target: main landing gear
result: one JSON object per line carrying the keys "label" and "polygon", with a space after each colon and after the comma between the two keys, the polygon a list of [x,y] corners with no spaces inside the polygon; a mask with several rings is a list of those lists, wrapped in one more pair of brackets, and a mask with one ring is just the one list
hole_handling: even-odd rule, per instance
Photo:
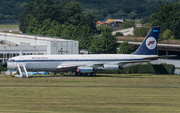
{"label": "main landing gear", "polygon": [[96,73],[95,72],[89,73],[82,73],[76,72],[75,75],[78,76],[96,76]]}

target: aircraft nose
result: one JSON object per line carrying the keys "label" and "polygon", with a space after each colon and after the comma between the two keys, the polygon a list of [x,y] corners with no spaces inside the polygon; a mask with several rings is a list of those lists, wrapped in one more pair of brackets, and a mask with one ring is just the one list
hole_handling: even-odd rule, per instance
{"label": "aircraft nose", "polygon": [[7,68],[7,62],[3,62],[2,66],[6,68]]}

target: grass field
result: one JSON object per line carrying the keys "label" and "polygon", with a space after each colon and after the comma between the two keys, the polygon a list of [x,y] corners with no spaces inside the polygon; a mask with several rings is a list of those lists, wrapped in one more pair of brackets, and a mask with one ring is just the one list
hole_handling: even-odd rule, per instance
{"label": "grass field", "polygon": [[18,24],[0,24],[0,29],[6,29],[4,28],[9,29],[19,29]]}
{"label": "grass field", "polygon": [[94,112],[99,113],[120,113],[118,112],[127,113],[171,113],[175,112],[176,113],[180,112],[180,88],[176,87],[180,85],[180,77],[176,75],[150,75],[135,74],[131,75],[99,75],[96,77],[75,77],[68,75],[57,77],[34,77],[25,79],[19,78],[13,78],[1,75],[0,76],[0,112],[15,113],[41,113],[54,113],[58,112],[63,113],[90,113]]}

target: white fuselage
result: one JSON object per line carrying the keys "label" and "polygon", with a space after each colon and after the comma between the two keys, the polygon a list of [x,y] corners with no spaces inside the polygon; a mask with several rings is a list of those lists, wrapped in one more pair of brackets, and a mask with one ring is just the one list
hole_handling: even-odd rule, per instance
{"label": "white fuselage", "polygon": [[139,61],[146,60],[142,58],[149,57],[158,56],[156,55],[138,55],[120,54],[94,54],[90,55],[36,55],[20,56],[14,57],[10,59],[9,60],[7,63],[7,68],[12,69],[16,69],[17,67],[17,63],[19,64],[23,63],[28,71],[50,71],[54,72],[67,71],[76,71],[78,66],[95,67],[101,67],[104,65],[123,65],[127,64],[128,60],[129,62],[134,61]]}

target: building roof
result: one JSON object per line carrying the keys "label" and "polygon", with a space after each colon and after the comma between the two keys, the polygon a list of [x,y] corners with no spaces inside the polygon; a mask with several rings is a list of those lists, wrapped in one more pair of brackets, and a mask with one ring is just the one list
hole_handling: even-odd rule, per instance
{"label": "building roof", "polygon": [[0,35],[9,36],[17,37],[20,38],[33,39],[40,40],[53,41],[74,41],[74,40],[60,39],[60,37],[53,38],[52,36],[52,38],[48,37],[38,36],[29,35],[23,34],[18,34],[6,33],[0,32]]}
{"label": "building roof", "polygon": [[0,46],[0,53],[8,53],[13,52],[13,54],[16,50],[16,52],[23,51],[27,51],[31,52],[36,51],[44,51],[45,52],[47,48],[47,46],[45,45],[36,45],[34,46]]}
{"label": "building roof", "polygon": [[125,21],[122,19],[115,19],[114,22],[119,22],[123,23]]}
{"label": "building roof", "polygon": [[[164,50],[167,51],[165,50],[172,51],[180,51],[180,45],[164,44],[157,44],[157,49],[160,50]],[[137,42],[128,42],[128,44],[136,46],[139,46],[143,43]],[[120,44],[124,42],[122,41],[117,41],[117,43],[121,43]]]}
{"label": "building roof", "polygon": [[96,24],[102,24],[102,22],[98,22],[100,21],[96,22]]}

